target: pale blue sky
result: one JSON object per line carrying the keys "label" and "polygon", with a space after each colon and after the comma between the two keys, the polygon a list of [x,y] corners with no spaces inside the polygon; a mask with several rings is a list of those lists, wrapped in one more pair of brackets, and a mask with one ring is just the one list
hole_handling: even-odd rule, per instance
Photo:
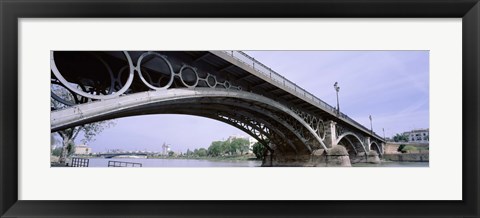
{"label": "pale blue sky", "polygon": [[[429,128],[429,51],[246,51],[253,57],[332,106],[336,106],[336,98],[333,84],[337,81],[340,87],[339,97],[341,111],[366,127],[370,127],[369,114],[373,119],[373,129],[378,135],[383,136],[382,128],[385,128],[385,134],[388,138],[395,134],[417,128]],[[208,147],[212,141],[225,139],[232,135],[247,135],[241,131],[221,122],[205,118],[181,115],[149,115],[117,119],[115,127],[106,130],[99,135],[94,142],[89,143],[94,152],[102,152],[108,149],[143,150],[160,151],[164,142],[171,145],[172,149],[177,152],[184,152],[189,148]],[[76,143],[81,143],[79,136]]]}

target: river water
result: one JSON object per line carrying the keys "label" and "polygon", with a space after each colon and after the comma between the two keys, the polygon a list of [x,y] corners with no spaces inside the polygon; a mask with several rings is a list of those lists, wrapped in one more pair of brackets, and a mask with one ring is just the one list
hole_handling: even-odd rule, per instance
{"label": "river water", "polygon": [[[92,158],[89,162],[89,167],[107,167],[109,161],[116,161],[137,163],[141,163],[143,167],[257,167],[261,166],[261,161],[253,160],[207,160],[185,159],[147,159],[125,158],[118,158],[106,159]],[[380,164],[367,164],[365,163],[353,164],[353,167],[427,167],[429,166],[428,162],[383,162]]]}
{"label": "river water", "polygon": [[429,162],[382,162],[379,164],[360,163],[353,164],[352,166],[355,167],[429,167]]}

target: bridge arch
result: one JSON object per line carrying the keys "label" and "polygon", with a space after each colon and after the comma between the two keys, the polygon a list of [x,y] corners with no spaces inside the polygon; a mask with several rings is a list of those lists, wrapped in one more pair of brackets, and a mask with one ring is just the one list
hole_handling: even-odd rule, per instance
{"label": "bridge arch", "polygon": [[[253,137],[266,146],[271,152],[274,148],[269,147],[267,138],[271,138],[276,136],[282,138],[283,142],[297,153],[298,152],[291,138],[287,137],[284,133],[275,128],[271,123],[267,121],[261,115],[255,114],[248,114],[252,112],[242,111],[233,113],[230,111],[234,110],[234,106],[224,106],[220,107],[217,105],[208,105],[204,104],[195,106],[184,104],[166,108],[163,106],[161,114],[179,114],[190,115],[208,118],[228,124],[241,130]],[[149,112],[145,112],[142,114],[160,114],[156,111],[150,111]],[[285,151],[285,148],[280,147],[278,148]],[[251,117],[255,117],[254,121]]]}
{"label": "bridge arch", "polygon": [[[357,135],[352,132],[346,132],[342,134],[337,138],[336,144],[338,144],[343,140],[347,140],[345,141],[349,142],[355,153],[355,155],[359,153],[360,152],[366,152],[366,149],[364,143]],[[356,144],[351,140],[349,139],[352,138],[357,140],[355,141],[359,142]],[[351,138],[348,138],[349,137]]]}
{"label": "bridge arch", "polygon": [[374,150],[379,154],[377,155],[382,155],[383,152],[382,151],[381,147],[376,141],[372,141],[369,146],[370,148],[370,150]]}
{"label": "bridge arch", "polygon": [[[347,152],[348,150],[349,152],[349,154],[352,155],[357,155],[358,153],[357,148],[356,150],[355,144],[347,137],[345,137],[341,140],[345,140],[349,143],[350,147],[345,146],[347,147]],[[351,148],[352,149],[351,152],[348,148]],[[338,144],[342,144],[340,142],[340,140]]]}
{"label": "bridge arch", "polygon": [[[229,90],[213,88],[196,88],[192,89],[178,88],[159,91],[149,91],[120,96],[114,99],[110,99],[99,101],[95,101],[77,105],[64,109],[52,111],[51,118],[51,130],[55,131],[87,123],[95,122],[103,120],[136,115],[148,113],[152,114],[179,113],[188,114],[212,118],[219,118],[214,109],[218,109],[221,112],[236,111],[234,106],[238,106],[237,110],[245,111],[247,113],[254,113],[263,119],[272,122],[272,128],[277,128],[279,125],[284,133],[288,133],[289,137],[294,136],[290,143],[286,140],[286,143],[295,144],[295,149],[303,153],[311,153],[313,149],[312,144],[307,142],[293,127],[293,125],[289,125],[281,116],[293,118],[305,131],[310,133],[316,144],[323,149],[327,149],[323,141],[303,118],[302,118],[285,106],[273,100],[263,96],[252,93],[239,90]],[[188,109],[194,105],[209,105],[211,110],[196,108],[201,110]],[[179,112],[182,107],[184,111]],[[203,113],[198,113],[198,111],[203,111]],[[221,106],[225,108],[217,108]]]}

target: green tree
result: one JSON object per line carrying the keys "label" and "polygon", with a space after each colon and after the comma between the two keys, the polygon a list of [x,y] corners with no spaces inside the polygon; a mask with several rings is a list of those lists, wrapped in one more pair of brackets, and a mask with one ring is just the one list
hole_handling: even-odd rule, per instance
{"label": "green tree", "polygon": [[68,129],[57,131],[58,135],[62,138],[62,152],[59,159],[59,163],[65,163],[67,157],[71,156],[74,151],[74,144],[75,146],[74,140],[82,131],[84,138],[82,139],[82,143],[86,144],[86,143],[94,141],[95,136],[101,133],[103,130],[112,126],[115,124],[113,121],[102,121],[83,125],[74,127]]}
{"label": "green tree", "polygon": [[199,157],[197,156],[199,156],[198,151],[198,150],[196,147],[193,152],[193,156]]}
{"label": "green tree", "polygon": [[231,141],[227,140],[222,143],[222,147],[223,146],[225,150],[224,151],[231,156],[235,155],[238,149],[238,144],[236,143],[232,143]]}
{"label": "green tree", "polygon": [[208,148],[208,155],[216,157],[217,156],[221,156],[219,155],[224,154],[225,150],[223,146],[223,142],[221,141],[215,141],[211,143],[211,144]]}
{"label": "green tree", "polygon": [[[85,143],[94,141],[95,136],[99,134],[105,129],[115,125],[114,121],[110,120],[103,121],[77,126],[55,132],[62,138],[62,151],[59,158],[59,163],[65,163],[68,156],[74,153],[74,141],[78,135],[82,132],[84,137],[81,142]],[[63,99],[70,102],[74,102],[74,98],[72,93],[64,88],[57,86],[51,86],[51,91]],[[51,98],[51,106],[52,110],[61,109],[67,107],[67,106]]]}
{"label": "green tree", "polygon": [[62,148],[61,147],[57,147],[57,148],[52,149],[52,155],[55,156],[59,157],[62,151]]}
{"label": "green tree", "polygon": [[257,159],[262,159],[263,157],[264,151],[265,153],[266,147],[264,145],[259,142],[257,142],[252,146],[252,150],[255,155]]}
{"label": "green tree", "polygon": [[405,146],[402,150],[402,153],[412,152],[413,151],[417,151],[418,149],[414,146],[409,145]]}
{"label": "green tree", "polygon": [[172,157],[175,153],[174,151],[169,151],[168,154],[168,156]]}
{"label": "green tree", "polygon": [[241,155],[243,155],[243,153],[248,151],[249,147],[249,141],[247,139],[241,138],[233,138],[230,144],[234,146],[236,150],[240,151]]}
{"label": "green tree", "polygon": [[204,157],[208,155],[208,153],[207,149],[203,148],[199,148],[201,149],[198,149],[197,154],[197,156],[202,157]]}
{"label": "green tree", "polygon": [[394,141],[397,142],[406,142],[408,141],[408,137],[406,135],[400,134],[397,133],[393,138]]}
{"label": "green tree", "polygon": [[405,144],[400,144],[400,145],[397,149],[398,152],[400,152],[404,153],[403,150],[405,146]]}
{"label": "green tree", "polygon": [[55,148],[56,150],[56,146],[58,142],[57,138],[55,138],[55,134],[53,133],[51,133],[50,143],[51,145],[51,154],[56,156],[60,156],[58,152],[58,155],[55,155],[54,152]]}

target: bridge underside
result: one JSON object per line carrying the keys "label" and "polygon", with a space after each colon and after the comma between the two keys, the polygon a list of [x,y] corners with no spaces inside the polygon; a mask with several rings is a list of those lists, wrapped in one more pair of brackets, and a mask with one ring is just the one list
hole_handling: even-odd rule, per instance
{"label": "bridge underside", "polygon": [[[300,128],[303,124],[293,118],[286,118],[292,115],[285,112],[286,108],[278,108],[271,104],[268,99],[248,93],[237,91],[235,98],[232,91],[203,89],[190,90],[186,89],[171,89],[164,92],[158,99],[151,95],[143,101],[139,95],[131,95],[119,97],[116,102],[125,102],[136,101],[133,105],[118,106],[114,104],[115,110],[110,110],[111,104],[105,101],[94,102],[87,104],[74,106],[70,108],[52,112],[52,132],[62,129],[93,122],[123,117],[152,114],[180,114],[200,116],[217,120],[233,126],[247,133],[266,146],[270,152],[282,154],[303,155],[310,155],[312,150],[320,148],[321,144],[316,142],[305,127]],[[246,98],[238,97],[242,95]]]}

